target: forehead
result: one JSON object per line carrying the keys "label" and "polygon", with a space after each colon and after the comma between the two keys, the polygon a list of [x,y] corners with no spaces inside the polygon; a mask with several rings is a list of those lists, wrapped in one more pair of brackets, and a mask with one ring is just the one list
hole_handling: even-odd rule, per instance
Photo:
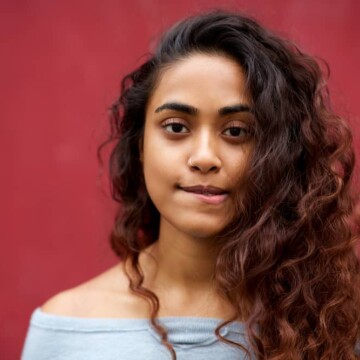
{"label": "forehead", "polygon": [[185,58],[172,63],[160,72],[157,83],[148,103],[148,110],[152,109],[164,102],[169,101],[180,101],[197,107],[203,109],[218,108],[236,103],[248,103],[248,97],[246,93],[246,79],[244,71],[238,63],[226,56],[215,54],[192,54]]}

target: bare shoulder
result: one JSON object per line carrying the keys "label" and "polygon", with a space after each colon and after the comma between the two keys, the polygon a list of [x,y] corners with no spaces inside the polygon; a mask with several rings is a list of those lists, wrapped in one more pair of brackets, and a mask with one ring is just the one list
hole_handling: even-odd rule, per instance
{"label": "bare shoulder", "polygon": [[131,317],[135,313],[140,315],[139,304],[139,300],[134,298],[130,293],[128,289],[128,280],[123,270],[122,264],[118,264],[97,276],[73,288],[61,292],[52,297],[41,306],[41,310],[46,313],[57,315],[76,317],[97,318]]}
{"label": "bare shoulder", "polygon": [[41,306],[41,310],[44,312],[56,315],[67,315],[71,316],[73,311],[74,293],[73,289],[69,289],[61,292],[52,297],[48,300]]}

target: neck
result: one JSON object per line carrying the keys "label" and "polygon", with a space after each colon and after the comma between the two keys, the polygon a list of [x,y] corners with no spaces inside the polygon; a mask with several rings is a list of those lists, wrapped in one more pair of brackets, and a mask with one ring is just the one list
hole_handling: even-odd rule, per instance
{"label": "neck", "polygon": [[231,318],[234,313],[234,307],[216,289],[214,281],[214,274],[217,251],[212,238],[190,236],[180,232],[162,219],[158,240],[140,253],[139,264],[144,275],[143,286],[152,291],[158,296],[161,306],[159,316],[198,316]]}
{"label": "neck", "polygon": [[213,240],[208,238],[196,238],[175,230],[170,224],[162,219],[158,239],[155,243],[148,247],[140,257],[140,264],[144,271],[147,285],[155,289],[168,288],[170,287],[180,289],[186,292],[201,291],[213,288],[214,270],[217,253],[213,244]]}

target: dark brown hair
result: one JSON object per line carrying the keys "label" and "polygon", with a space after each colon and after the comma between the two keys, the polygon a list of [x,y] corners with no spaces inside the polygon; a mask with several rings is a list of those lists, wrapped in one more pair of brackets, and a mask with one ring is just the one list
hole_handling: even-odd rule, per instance
{"label": "dark brown hair", "polygon": [[[215,281],[217,287],[233,305],[239,316],[246,314],[246,327],[252,349],[258,359],[280,360],[357,359],[354,350],[360,331],[360,278],[359,261],[353,249],[359,233],[354,214],[354,201],[351,191],[351,181],[354,167],[354,156],[351,133],[345,121],[332,112],[323,73],[315,60],[302,52],[292,43],[279,38],[250,18],[231,12],[213,11],[182,20],[163,35],[154,54],[142,65],[123,79],[120,98],[111,107],[111,139],[116,142],[110,158],[110,171],[113,196],[121,205],[111,237],[112,248],[123,260],[129,259],[134,271],[128,275],[132,292],[149,299],[152,306],[151,323],[175,358],[175,351],[167,339],[167,331],[156,320],[160,305],[156,294],[142,286],[144,278],[138,262],[139,252],[157,240],[160,215],[149,197],[145,186],[138,144],[143,135],[146,105],[163,68],[195,52],[224,54],[235,60],[244,70],[256,121],[254,125],[255,149],[249,165],[245,195],[238,197],[237,210],[227,227],[217,237],[220,246],[216,262]],[[215,333],[223,342],[242,347],[220,335],[219,329],[237,318],[231,318],[219,325]],[[242,349],[250,356],[249,349]]]}

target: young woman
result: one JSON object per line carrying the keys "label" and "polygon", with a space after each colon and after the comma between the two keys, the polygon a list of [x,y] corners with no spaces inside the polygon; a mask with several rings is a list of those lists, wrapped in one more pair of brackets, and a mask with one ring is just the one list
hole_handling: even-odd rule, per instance
{"label": "young woman", "polygon": [[360,335],[360,270],[354,247],[360,233],[355,218],[351,184],[354,162],[351,134],[345,122],[331,111],[324,78],[317,63],[291,43],[280,39],[249,18],[233,13],[217,11],[186,19],[177,24],[163,36],[154,54],[140,67],[123,79],[120,98],[112,107],[112,140],[116,141],[110,161],[113,196],[122,205],[111,236],[112,249],[123,259],[118,266],[79,286],[58,294],[34,312],[23,352],[23,360],[42,359],[267,359],[275,360],[360,359],[356,344]]}

